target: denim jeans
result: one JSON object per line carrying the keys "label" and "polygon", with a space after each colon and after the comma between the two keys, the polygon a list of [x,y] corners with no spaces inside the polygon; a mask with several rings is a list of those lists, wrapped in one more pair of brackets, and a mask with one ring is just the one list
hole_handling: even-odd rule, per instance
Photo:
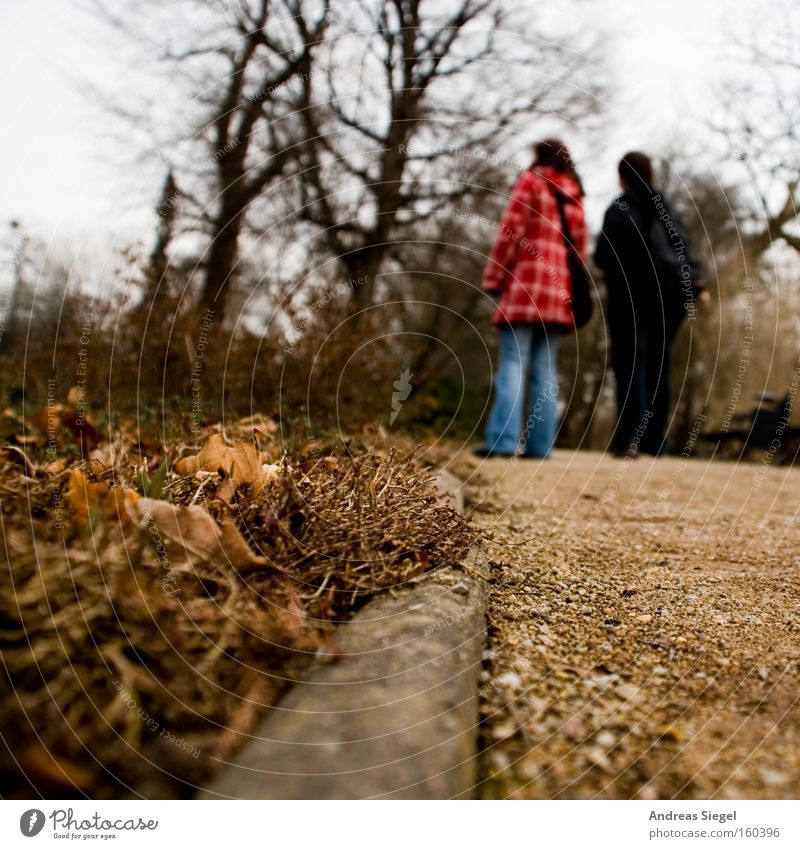
{"label": "denim jeans", "polygon": [[[505,325],[500,327],[500,361],[494,384],[494,399],[485,430],[485,446],[496,453],[543,457],[548,457],[555,441],[557,420],[557,376],[556,363],[560,335],[558,331],[532,324],[528,325]],[[528,419],[523,423],[526,389],[528,389]]]}

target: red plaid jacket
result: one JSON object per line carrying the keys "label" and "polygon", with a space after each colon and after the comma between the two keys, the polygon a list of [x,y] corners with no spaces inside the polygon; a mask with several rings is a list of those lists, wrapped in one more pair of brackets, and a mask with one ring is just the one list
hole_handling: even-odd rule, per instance
{"label": "red plaid jacket", "polygon": [[565,209],[573,241],[581,257],[585,260],[587,236],[581,191],[575,180],[548,167],[535,167],[518,178],[502,220],[483,278],[482,287],[487,292],[502,295],[492,321],[496,324],[511,323],[549,323],[571,330],[574,326],[571,304],[571,283],[557,206],[553,192],[558,191],[566,198]]}

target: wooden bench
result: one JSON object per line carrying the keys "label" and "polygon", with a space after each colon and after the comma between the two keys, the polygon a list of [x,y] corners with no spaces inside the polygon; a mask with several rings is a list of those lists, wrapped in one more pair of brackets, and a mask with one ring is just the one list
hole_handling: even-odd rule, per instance
{"label": "wooden bench", "polygon": [[757,405],[748,412],[734,415],[731,420],[732,428],[703,434],[702,439],[738,448],[738,456],[742,456],[752,450],[769,451],[774,455],[773,460],[778,464],[794,461],[800,447],[800,428],[789,426],[793,404],[793,392],[788,392],[784,397],[773,393],[765,392],[754,395]]}

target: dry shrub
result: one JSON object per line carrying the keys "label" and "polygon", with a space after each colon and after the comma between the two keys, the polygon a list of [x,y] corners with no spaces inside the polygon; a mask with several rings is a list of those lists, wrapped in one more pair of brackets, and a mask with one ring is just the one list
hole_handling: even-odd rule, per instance
{"label": "dry shrub", "polygon": [[[391,409],[392,385],[406,360],[403,348],[391,331],[400,314],[398,305],[391,305],[356,315],[351,314],[351,306],[345,299],[331,303],[318,312],[295,308],[287,310],[289,329],[285,334],[274,332],[258,340],[250,339],[243,333],[234,346],[228,369],[250,378],[250,384],[228,394],[227,399],[234,410],[234,398],[248,401],[255,410],[270,407],[283,418],[299,417],[305,420],[313,431],[347,429],[382,418],[387,420]],[[247,368],[233,367],[238,363],[245,364]]]}
{"label": "dry shrub", "polygon": [[399,460],[393,450],[388,457],[371,454],[356,458],[349,454],[341,462],[328,457],[309,463],[305,471],[286,466],[260,497],[247,501],[238,511],[237,524],[267,561],[301,585],[308,610],[321,619],[345,618],[356,605],[380,591],[396,587],[415,579],[431,568],[459,564],[474,536],[461,515],[451,507],[443,505],[427,474],[414,469],[411,457]]}
{"label": "dry shrub", "polygon": [[[5,564],[0,574],[0,643],[7,686],[0,705],[0,726],[7,751],[1,754],[4,796],[188,796],[213,768],[213,757],[227,757],[331,633],[332,625],[371,597],[441,566],[459,563],[477,536],[469,524],[436,496],[414,457],[380,453],[288,459],[280,464],[252,464],[253,441],[227,447],[218,435],[207,453],[181,458],[164,477],[161,501],[142,498],[131,489],[135,482],[154,495],[156,473],[143,471],[140,445],[118,450],[113,468],[95,459],[80,465],[60,462],[36,465],[16,448],[7,449],[0,474]],[[198,528],[175,521],[207,508],[218,530],[225,526],[252,550],[244,569],[231,564],[222,532],[211,546]],[[109,446],[100,446],[95,454],[109,456]]]}
{"label": "dry shrub", "polygon": [[314,433],[356,427],[379,418],[389,422],[394,380],[415,363],[414,334],[402,333],[407,322],[402,303],[380,304],[357,313],[353,285],[334,276],[304,279],[295,286],[264,283],[252,269],[234,279],[226,315],[197,307],[198,267],[177,259],[155,275],[141,249],[122,250],[101,281],[92,279],[77,266],[45,269],[36,284],[21,283],[15,316],[9,315],[0,347],[0,368],[4,369],[0,401],[27,416],[50,399],[64,405],[70,391],[79,383],[83,399],[101,428],[130,416],[145,432],[185,433],[260,409],[291,423],[303,420]]}

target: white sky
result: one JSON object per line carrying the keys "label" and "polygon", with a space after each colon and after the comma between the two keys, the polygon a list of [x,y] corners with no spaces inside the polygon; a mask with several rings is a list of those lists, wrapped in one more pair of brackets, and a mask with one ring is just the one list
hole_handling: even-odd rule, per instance
{"label": "white sky", "polygon": [[[112,131],[112,120],[79,89],[83,77],[105,82],[121,72],[103,53],[96,38],[77,32],[71,0],[1,0],[0,21],[4,35],[0,63],[0,87],[4,100],[4,119],[0,133],[0,156],[6,176],[0,198],[0,230],[6,231],[8,221],[14,217],[43,239],[82,241],[90,234],[115,234],[148,238],[153,226],[152,207],[164,174],[135,162],[135,144],[124,145]],[[577,14],[585,18],[585,26],[601,28],[612,42],[608,53],[615,86],[605,126],[588,150],[578,150],[590,197],[590,212],[601,209],[615,190],[615,164],[621,152],[641,147],[655,155],[689,135],[695,142],[720,73],[719,48],[725,37],[726,17],[735,19],[737,11],[754,12],[764,5],[752,0],[673,0],[668,4],[654,0],[607,0],[590,9],[585,3],[559,1],[555,11],[573,23]],[[113,44],[104,48],[113,55]]]}

